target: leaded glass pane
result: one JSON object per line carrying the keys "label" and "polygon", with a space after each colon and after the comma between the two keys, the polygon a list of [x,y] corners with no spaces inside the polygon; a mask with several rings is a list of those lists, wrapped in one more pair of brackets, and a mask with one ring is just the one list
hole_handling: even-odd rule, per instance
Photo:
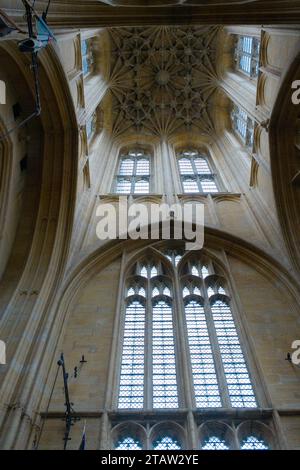
{"label": "leaded glass pane", "polygon": [[193,377],[196,406],[200,408],[209,407],[218,407],[222,406],[214,362],[206,320],[204,309],[197,301],[190,301],[185,307],[185,312],[191,363]]}
{"label": "leaded glass pane", "polygon": [[237,42],[236,54],[237,58],[237,65],[239,69],[245,73],[250,77],[257,77],[258,73],[259,59],[259,54],[260,44],[258,39],[253,37],[247,36],[240,36]]}
{"label": "leaded glass pane", "polygon": [[153,370],[153,408],[178,408],[178,403],[175,351],[173,326],[172,309],[165,301],[160,301],[153,306],[152,335],[152,348]]}
{"label": "leaded glass pane", "polygon": [[123,155],[120,162],[119,171],[116,180],[117,178],[116,192],[119,193],[148,194],[150,190],[150,160],[148,156],[143,153],[143,151],[130,151],[127,155]]}
{"label": "leaded glass pane", "polygon": [[130,287],[127,292],[127,296],[130,296],[135,294],[135,292],[133,288],[131,287]]}
{"label": "leaded glass pane", "polygon": [[146,278],[148,277],[147,268],[146,266],[143,266],[140,271],[140,275],[143,277],[147,277]]}
{"label": "leaded glass pane", "polygon": [[132,159],[123,159],[121,162],[119,174],[122,175],[126,175],[131,176],[133,175],[134,167],[134,160]]}
{"label": "leaded glass pane", "polygon": [[177,439],[174,439],[174,438],[167,435],[167,436],[160,437],[153,445],[154,450],[180,450],[181,448],[181,446]]}
{"label": "leaded glass pane", "polygon": [[253,145],[254,133],[254,123],[252,119],[248,117],[247,113],[240,107],[235,105],[233,108],[231,117],[232,117],[233,128],[240,136],[247,147],[251,147]]}
{"label": "leaded glass pane", "polygon": [[119,177],[117,180],[117,184],[116,191],[118,193],[125,194],[129,194],[131,191],[131,181],[128,179],[123,178]]}
{"label": "leaded glass pane", "polygon": [[218,191],[218,189],[213,179],[203,179],[202,177],[201,182],[201,184],[202,192],[207,193],[217,193]]}
{"label": "leaded glass pane", "polygon": [[169,288],[167,287],[165,287],[163,291],[163,294],[167,296],[171,296],[171,293]]}
{"label": "leaded glass pane", "polygon": [[251,435],[242,440],[241,445],[241,449],[244,450],[267,450],[270,448],[269,447],[263,439],[255,436]]}
{"label": "leaded glass pane", "polygon": [[222,439],[216,436],[212,436],[206,439],[205,439],[203,444],[202,447],[203,450],[228,450],[229,448],[224,439]]}
{"label": "leaded glass pane", "polygon": [[209,275],[209,272],[206,266],[202,266],[201,270],[201,274],[203,279]]}
{"label": "leaded glass pane", "polygon": [[149,193],[149,181],[145,179],[140,179],[136,181],[134,187],[134,194],[145,194]]}
{"label": "leaded glass pane", "polygon": [[197,287],[195,287],[193,291],[193,294],[201,296],[201,292],[199,288]]}
{"label": "leaded glass pane", "polygon": [[142,287],[141,287],[138,292],[140,296],[146,297],[144,296],[146,296],[145,289]]}
{"label": "leaded glass pane", "polygon": [[191,175],[194,173],[192,165],[191,160],[187,158],[183,158],[179,159],[179,164],[180,174],[183,175]]}
{"label": "leaded glass pane", "polygon": [[182,185],[183,183],[183,188],[185,193],[198,193],[199,191],[198,183],[196,178],[187,178],[183,180]]}
{"label": "leaded glass pane", "polygon": [[185,297],[191,294],[190,293],[190,292],[188,288],[186,287],[184,287],[183,290],[182,295],[183,293],[183,297]]}
{"label": "leaded glass pane", "polygon": [[144,400],[144,352],[145,318],[145,308],[139,301],[134,301],[126,307],[124,331],[121,365],[120,382],[119,391],[118,408],[143,408]]}
{"label": "leaded glass pane", "polygon": [[150,277],[152,277],[150,278],[154,277],[158,275],[158,273],[157,269],[154,265],[151,269]]}
{"label": "leaded glass pane", "polygon": [[221,301],[215,301],[211,308],[213,316],[214,324],[218,340],[221,355],[231,403],[232,407],[238,407],[251,408],[257,406],[256,400],[244,357],[231,311],[230,306]]}
{"label": "leaded glass pane", "polygon": [[159,291],[157,287],[155,287],[152,292],[152,297],[159,295]]}
{"label": "leaded glass pane", "polygon": [[140,441],[139,440],[135,438],[130,436],[127,436],[122,438],[116,443],[115,450],[142,450],[142,446]]}
{"label": "leaded glass pane", "polygon": [[150,173],[150,169],[149,160],[147,159],[139,159],[137,160],[136,173],[138,175],[149,175]]}
{"label": "leaded glass pane", "polygon": [[187,151],[182,154],[185,156],[178,159],[179,172],[180,172],[183,190],[185,193],[214,192],[218,192],[218,189],[214,180],[214,177],[208,164],[207,159],[197,152],[193,151]]}
{"label": "leaded glass pane", "polygon": [[199,272],[196,266],[192,266],[192,267],[191,271],[192,275],[197,276],[199,276]]}
{"label": "leaded glass pane", "polygon": [[211,174],[211,171],[205,158],[195,158],[194,161],[195,167],[196,169],[198,174]]}
{"label": "leaded glass pane", "polygon": [[212,296],[212,294],[213,296],[215,292],[214,291],[210,286],[207,290],[208,297]]}

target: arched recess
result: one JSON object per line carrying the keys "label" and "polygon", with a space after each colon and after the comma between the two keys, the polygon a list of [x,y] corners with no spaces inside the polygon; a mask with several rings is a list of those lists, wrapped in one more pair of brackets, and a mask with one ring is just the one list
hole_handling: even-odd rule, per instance
{"label": "arched recess", "polygon": [[[52,350],[48,373],[48,383],[39,406],[39,412],[44,412],[55,375],[57,357],[62,349],[68,350],[68,344],[64,342],[67,332],[72,329],[72,315],[76,305],[80,304],[79,293],[84,292],[85,299],[88,294],[84,289],[93,278],[98,277],[92,288],[94,292],[105,280],[106,273],[111,272],[113,263],[118,260],[118,267],[115,271],[118,278],[120,272],[127,273],[126,269],[150,247],[159,251],[168,245],[168,241],[126,240],[117,240],[106,243],[76,266],[62,287],[56,298],[55,309],[56,323],[55,327],[58,340],[56,350]],[[229,278],[235,292],[239,297],[239,290],[234,287],[235,276],[242,267],[247,266],[260,274],[256,288],[266,297],[272,297],[271,293],[259,284],[260,279],[266,279],[269,286],[277,286],[273,288],[280,291],[277,298],[284,297],[288,299],[289,307],[281,307],[285,314],[299,315],[298,303],[300,294],[298,286],[290,274],[279,262],[249,243],[210,228],[206,231],[205,246],[205,252],[217,260],[219,265],[228,268],[226,257],[234,258],[238,263],[235,275]],[[246,295],[246,300],[253,302],[251,315],[259,319],[262,310],[265,317],[262,321],[261,326],[266,331],[273,323],[272,308],[262,306],[259,312],[252,289],[251,294]],[[257,342],[253,348],[253,354],[258,365],[257,369],[260,377],[264,377],[265,355],[260,356],[260,344],[264,343],[263,334],[258,326],[256,330]],[[88,377],[92,375],[97,376],[99,367],[103,367],[99,358],[95,363],[91,357],[83,374]],[[90,327],[94,330],[95,326],[93,322],[101,321],[100,316],[91,318],[88,311],[84,310],[81,317],[80,309],[77,309],[76,317],[84,319],[85,324],[91,322]],[[77,399],[82,410],[92,402],[88,397],[76,397],[76,392],[73,396],[75,404]],[[46,425],[41,443],[45,444],[56,438]],[[269,384],[274,395],[274,385],[269,383],[267,378],[265,391],[267,401],[260,406],[273,406],[268,394]],[[241,314],[242,320],[247,322],[247,302],[245,307],[237,299],[238,308]],[[112,296],[121,298],[124,286],[121,279],[119,287],[115,287]],[[274,360],[274,367],[278,367],[278,357],[273,356],[274,351],[270,345],[268,360]],[[111,358],[110,364],[114,364],[114,345],[110,345],[106,357]],[[99,301],[101,306],[105,301],[105,297],[111,294],[102,289]],[[110,366],[107,375],[101,382],[110,383],[109,374],[113,378],[114,372]],[[282,362],[280,366],[286,371],[285,350],[281,350]],[[247,272],[240,274],[240,283],[243,287],[247,278]],[[112,316],[119,310],[120,306],[117,301],[110,311]],[[112,388],[108,389],[103,394],[103,404],[106,396],[109,403]],[[252,334],[247,330],[245,335],[250,342]],[[278,324],[277,312],[274,312],[274,321]],[[294,326],[290,326],[290,333],[294,334]],[[74,344],[74,338],[70,332],[69,337]],[[120,340],[116,333],[115,342]],[[55,406],[51,408],[54,413],[57,409]],[[105,274],[101,278],[101,272],[105,270]],[[103,325],[107,335],[107,326]],[[243,294],[243,304],[245,300],[245,294]],[[115,330],[113,325],[109,331]],[[284,347],[280,342],[280,349]],[[84,349],[79,353],[86,353]],[[96,342],[101,341],[101,336]]]}
{"label": "arched recess", "polygon": [[[50,302],[61,281],[69,248],[76,198],[76,185],[78,157],[78,132],[76,116],[65,74],[54,46],[48,46],[39,56],[39,71],[41,90],[42,112],[39,117],[32,120],[27,127],[16,132],[18,137],[25,138],[35,144],[35,167],[28,181],[28,205],[21,214],[18,224],[17,235],[12,246],[11,255],[3,275],[0,289],[3,294],[1,307],[0,324],[1,337],[7,344],[7,365],[0,368],[1,378],[0,399],[3,404],[0,415],[1,448],[25,448],[33,412],[40,394],[38,382],[43,379],[45,344],[51,340],[51,330],[54,320],[48,313]],[[30,56],[19,52],[15,40],[5,40],[0,43],[1,58],[5,58],[12,82],[24,104],[24,117],[30,114],[34,108],[33,80],[30,68]]]}
{"label": "arched recess", "polygon": [[292,94],[296,91],[291,87],[294,81],[299,80],[300,72],[300,53],[299,52],[291,64],[282,81],[280,89],[270,118],[269,133],[270,157],[274,192],[278,214],[284,239],[290,256],[291,262],[300,275],[300,160],[299,135],[297,140],[297,134],[299,134],[300,104],[293,104]]}

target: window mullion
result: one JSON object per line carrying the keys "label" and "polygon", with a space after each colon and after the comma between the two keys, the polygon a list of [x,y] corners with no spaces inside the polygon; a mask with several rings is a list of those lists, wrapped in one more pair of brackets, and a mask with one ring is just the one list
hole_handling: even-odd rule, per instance
{"label": "window mullion", "polygon": [[[180,399],[179,405],[187,406],[189,409],[195,407],[195,401],[193,397],[193,392],[191,386],[193,382],[191,368],[189,358],[189,350],[185,320],[184,311],[184,307],[181,292],[180,282],[178,278],[178,273],[176,269],[174,280],[175,293],[174,293],[173,317],[175,320],[175,310],[176,312],[176,325],[174,324],[176,334],[175,336],[177,345],[176,350],[179,355],[176,362],[178,371],[181,373],[177,376],[178,395]],[[178,334],[182,331],[183,335]]]}
{"label": "window mullion", "polygon": [[151,286],[151,281],[148,268],[148,273],[146,293],[146,308],[145,329],[146,327],[145,336],[145,373],[144,382],[145,398],[144,396],[145,409],[153,409],[153,401],[152,396],[153,384],[152,375],[153,377],[152,366],[152,315],[153,317],[152,309]]}
{"label": "window mullion", "polygon": [[219,347],[218,340],[214,326],[214,323],[211,310],[210,305],[207,294],[205,291],[205,298],[206,296],[204,307],[211,344],[212,349],[215,362],[215,368],[218,380],[221,399],[222,403],[224,407],[231,407],[231,403],[224,370],[223,365],[221,354]]}

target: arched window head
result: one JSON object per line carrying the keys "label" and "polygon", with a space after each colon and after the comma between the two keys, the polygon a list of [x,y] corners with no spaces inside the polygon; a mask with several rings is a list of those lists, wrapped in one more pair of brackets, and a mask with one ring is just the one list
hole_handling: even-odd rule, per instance
{"label": "arched window head", "polygon": [[148,271],[146,266],[142,266],[140,270],[140,275],[143,277],[147,278],[148,276]]}
{"label": "arched window head", "polygon": [[225,289],[220,285],[216,282],[208,286],[207,290],[207,294],[209,298],[210,297],[213,295],[218,294],[227,295]]}
{"label": "arched window head", "polygon": [[119,439],[115,445],[115,450],[142,450],[142,445],[140,441],[136,438],[132,436],[128,435],[130,436],[125,436]]}
{"label": "arched window head", "polygon": [[181,259],[183,255],[183,252],[180,250],[167,250],[164,254],[171,262],[174,266],[177,266]]}
{"label": "arched window head", "polygon": [[201,268],[201,275],[204,280],[209,274],[209,272],[206,266],[204,264]]}
{"label": "arched window head", "polygon": [[148,194],[150,191],[150,157],[142,150],[132,150],[124,154],[121,155],[118,168],[118,172],[116,178],[116,185],[115,190],[117,193],[130,194]]}
{"label": "arched window head", "polygon": [[255,435],[251,435],[244,438],[241,443],[241,449],[244,450],[267,450],[270,448],[269,447],[266,442],[262,438],[254,436]]}
{"label": "arched window head", "polygon": [[208,297],[210,297],[215,294],[215,293],[212,287],[208,287],[207,291]]}
{"label": "arched window head", "polygon": [[133,287],[130,287],[127,292],[127,296],[130,296],[135,295],[135,291]]}
{"label": "arched window head", "polygon": [[90,73],[93,72],[94,65],[95,59],[94,61],[93,44],[93,40],[94,39],[90,38],[89,39],[85,39],[81,41],[81,47],[82,63],[82,67],[84,76],[86,76]]}
{"label": "arched window head", "polygon": [[208,163],[206,156],[194,150],[187,150],[180,153],[178,157],[178,165],[184,194],[185,193],[215,193],[219,191],[215,180],[215,175],[212,171]]}
{"label": "arched window head", "polygon": [[240,106],[234,105],[233,106],[231,113],[232,128],[236,132],[243,142],[247,148],[252,148],[254,140],[254,126],[255,128],[254,122]]}
{"label": "arched window head", "polygon": [[224,295],[226,295],[226,293],[225,289],[221,286],[219,286],[218,289],[218,293]]}
{"label": "arched window head", "polygon": [[191,273],[191,274],[195,276],[199,276],[199,272],[197,267],[196,266],[192,266]]}
{"label": "arched window head", "polygon": [[160,295],[159,294],[159,290],[156,286],[152,291],[152,297]]}
{"label": "arched window head", "polygon": [[205,439],[201,448],[204,450],[228,450],[229,448],[224,439],[222,439],[216,436],[211,436]]}
{"label": "arched window head", "polygon": [[239,70],[247,75],[252,78],[256,78],[258,75],[259,63],[259,59],[260,43],[259,39],[251,36],[237,36],[236,42],[235,53],[235,58],[238,70]]}
{"label": "arched window head", "polygon": [[186,287],[184,287],[182,293],[183,297],[185,297],[191,294],[190,293],[190,292],[188,288]]}
{"label": "arched window head", "polygon": [[145,297],[146,295],[145,289],[142,287],[138,290],[138,293],[140,296]]}
{"label": "arched window head", "polygon": [[195,288],[194,286],[193,293],[195,295],[201,296],[201,292],[199,288],[196,286]]}
{"label": "arched window head", "polygon": [[151,268],[150,275],[151,278],[156,276],[158,275],[158,271],[156,267],[157,266],[154,266]]}
{"label": "arched window head", "polygon": [[157,263],[151,260],[142,262],[142,264],[137,263],[134,269],[134,273],[148,279],[153,278],[159,275],[164,273],[164,269],[162,265],[162,263]]}
{"label": "arched window head", "polygon": [[169,435],[165,435],[160,437],[153,443],[153,449],[156,450],[179,450],[182,448],[180,443],[176,438],[172,437]]}
{"label": "arched window head", "polygon": [[171,296],[171,292],[169,288],[167,287],[166,286],[163,290],[163,295],[167,296]]}
{"label": "arched window head", "polygon": [[234,407],[242,407],[246,408],[256,407],[257,405],[252,385],[240,343],[237,331],[229,304],[219,300],[212,304],[211,309],[216,333],[221,356],[231,404]]}
{"label": "arched window head", "polygon": [[200,277],[202,277],[204,280],[209,274],[208,268],[204,265],[198,263],[194,263],[190,268],[190,273],[195,276]]}

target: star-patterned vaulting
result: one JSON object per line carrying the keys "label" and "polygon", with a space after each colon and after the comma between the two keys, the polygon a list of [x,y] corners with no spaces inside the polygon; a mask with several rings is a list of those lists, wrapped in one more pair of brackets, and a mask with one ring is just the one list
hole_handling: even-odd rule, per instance
{"label": "star-patterned vaulting", "polygon": [[141,132],[162,135],[170,135],[176,131],[196,129],[207,134],[213,127],[210,114],[211,98],[217,86],[217,79],[215,67],[216,53],[216,42],[219,28],[215,26],[207,27],[179,27],[113,28],[109,30],[111,41],[111,58],[110,89],[112,94],[113,120],[113,134],[118,135],[130,129]]}

